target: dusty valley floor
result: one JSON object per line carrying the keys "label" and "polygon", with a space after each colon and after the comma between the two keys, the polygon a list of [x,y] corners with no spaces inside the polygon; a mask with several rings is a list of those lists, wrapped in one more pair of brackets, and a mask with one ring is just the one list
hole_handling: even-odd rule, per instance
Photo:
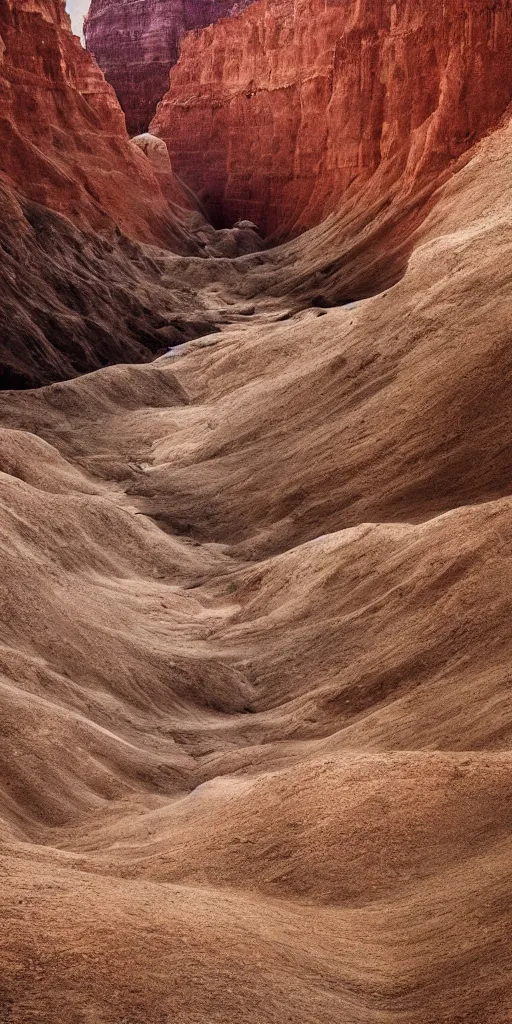
{"label": "dusty valley floor", "polygon": [[[318,238],[313,231],[294,243],[294,275],[275,250],[234,263],[194,263],[200,307],[234,293],[234,267],[251,268],[234,298],[235,321],[152,364],[115,366],[38,390],[0,394],[0,589],[3,609],[0,654],[0,931],[2,1024],[499,1024],[512,1020],[511,902],[512,894],[512,497],[512,350],[510,340],[512,132],[506,127],[485,141],[442,191],[410,243],[408,266],[380,259],[378,294],[347,305],[294,311],[293,288],[310,273]],[[348,280],[370,281],[357,250],[342,266]],[[261,274],[267,282],[251,312],[240,308]],[[270,296],[268,280],[277,273],[282,283]]]}

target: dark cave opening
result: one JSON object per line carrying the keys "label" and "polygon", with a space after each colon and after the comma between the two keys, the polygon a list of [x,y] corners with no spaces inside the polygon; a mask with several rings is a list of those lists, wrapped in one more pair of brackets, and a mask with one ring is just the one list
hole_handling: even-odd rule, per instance
{"label": "dark cave opening", "polygon": [[34,387],[34,380],[24,373],[9,366],[0,366],[0,391],[7,390],[26,390]]}

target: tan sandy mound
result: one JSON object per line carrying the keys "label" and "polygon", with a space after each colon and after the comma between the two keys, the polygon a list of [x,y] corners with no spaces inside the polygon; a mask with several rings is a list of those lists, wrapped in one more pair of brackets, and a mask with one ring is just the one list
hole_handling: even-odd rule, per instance
{"label": "tan sandy mound", "polygon": [[191,343],[181,354],[151,366],[118,366],[36,392],[4,393],[0,399],[1,762],[0,767],[2,1013],[8,1024],[284,1024],[504,1024],[512,1010],[510,842],[511,810],[510,602],[512,561],[508,305],[510,129],[491,138],[442,194],[399,286],[358,306],[271,324],[260,311],[251,325]]}
{"label": "tan sandy mound", "polygon": [[[329,310],[322,318],[256,328],[253,334],[232,332],[204,351],[197,342],[188,356],[173,365],[185,390],[208,406],[208,413],[185,421],[179,435],[163,433],[154,453],[156,465],[135,490],[146,498],[140,506],[169,524],[203,538],[243,545],[243,553],[270,551],[365,521],[419,521],[458,505],[491,499],[509,493],[511,413],[509,383],[511,354],[506,324],[509,301],[508,249],[509,243],[508,183],[512,167],[511,128],[492,136],[446,189],[445,197],[429,220],[403,280],[389,291],[348,309]],[[492,168],[493,189],[485,171]]]}

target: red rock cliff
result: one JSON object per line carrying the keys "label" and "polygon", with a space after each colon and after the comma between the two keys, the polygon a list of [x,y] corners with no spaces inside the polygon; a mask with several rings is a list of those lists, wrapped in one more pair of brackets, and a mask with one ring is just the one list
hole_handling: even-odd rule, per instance
{"label": "red rock cliff", "polygon": [[171,87],[152,122],[151,131],[166,139],[175,171],[195,190],[201,193],[213,213],[224,223],[246,215],[270,232],[280,229],[290,232],[313,225],[340,206],[341,196],[351,196],[372,179],[374,200],[382,201],[399,180],[406,191],[437,174],[497,122],[512,98],[512,10],[509,0],[446,0],[442,3],[420,0],[261,0],[239,16],[188,36],[183,43],[181,58],[171,75]]}
{"label": "red rock cliff", "polygon": [[[195,214],[199,228],[193,226],[191,211],[182,209],[187,200],[174,178],[164,142],[153,137],[129,141],[119,103],[95,62],[73,35],[61,0],[0,0],[0,388],[33,387],[96,369],[110,362],[147,360],[171,344],[215,330],[211,317],[198,315],[201,299],[190,300],[190,286],[163,245],[179,253],[222,254],[230,244],[235,253],[258,246],[246,231],[216,233]],[[158,262],[136,241],[160,243]]]}
{"label": "red rock cliff", "polygon": [[245,7],[249,0],[173,0],[93,0],[83,26],[87,48],[94,54],[107,79],[114,87],[126,116],[128,131],[133,135],[146,131],[158,103],[168,89],[170,69],[178,58],[181,38],[187,31],[206,26]]}
{"label": "red rock cliff", "polygon": [[28,199],[66,215],[80,227],[111,232],[116,226],[136,240],[173,243],[177,230],[147,157],[129,143],[122,112],[114,93],[95,62],[72,33],[62,0],[0,0],[0,178]]}

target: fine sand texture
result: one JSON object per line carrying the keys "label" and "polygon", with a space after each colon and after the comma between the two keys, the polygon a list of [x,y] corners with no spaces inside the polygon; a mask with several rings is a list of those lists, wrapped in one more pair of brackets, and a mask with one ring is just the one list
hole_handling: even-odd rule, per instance
{"label": "fine sand texture", "polygon": [[[399,272],[381,273],[381,291],[352,304],[294,311],[277,251],[248,258],[275,286],[271,302],[151,364],[114,366],[37,390],[0,394],[0,1022],[6,1024],[500,1024],[512,1021],[512,462],[511,231],[512,128],[506,126],[484,141],[444,187],[409,243],[412,253]],[[289,293],[308,269],[332,225],[297,239]],[[211,261],[193,263],[203,304],[214,286]],[[343,264],[346,275],[363,273],[360,243]],[[217,271],[226,294],[237,264],[220,260]]]}

